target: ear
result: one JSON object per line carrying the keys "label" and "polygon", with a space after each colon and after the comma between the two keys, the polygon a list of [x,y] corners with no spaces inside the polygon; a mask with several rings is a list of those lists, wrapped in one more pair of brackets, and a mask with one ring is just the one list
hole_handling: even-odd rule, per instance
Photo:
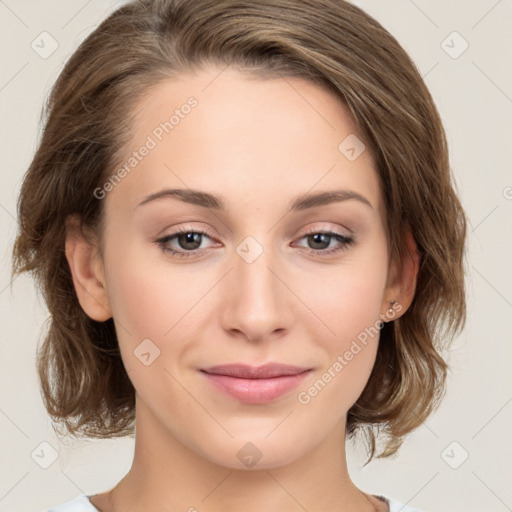
{"label": "ear", "polygon": [[[409,307],[413,300],[415,292],[420,259],[416,243],[413,236],[411,228],[408,224],[404,235],[406,246],[401,263],[395,259],[390,264],[387,283],[381,308],[381,318],[385,321],[390,321],[398,318],[403,315]],[[394,301],[397,303],[392,306],[390,301]]]}
{"label": "ear", "polygon": [[75,289],[80,304],[85,313],[92,319],[100,322],[105,321],[112,317],[112,314],[105,284],[103,263],[99,251],[98,245],[94,239],[87,239],[81,227],[80,218],[76,216],[70,216],[66,222],[65,254],[70,268]]}

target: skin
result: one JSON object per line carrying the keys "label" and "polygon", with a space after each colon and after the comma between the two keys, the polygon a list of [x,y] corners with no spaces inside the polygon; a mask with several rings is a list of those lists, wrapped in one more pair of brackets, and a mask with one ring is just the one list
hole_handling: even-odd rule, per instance
{"label": "skin", "polygon": [[[104,199],[106,220],[102,239],[85,238],[72,218],[67,225],[66,253],[81,306],[97,322],[114,317],[123,362],[136,390],[136,443],[132,468],[115,488],[90,499],[101,512],[197,510],[201,512],[321,510],[363,512],[388,509],[384,503],[358,489],[351,481],[346,465],[345,440],[346,413],[362,392],[375,362],[378,334],[306,405],[296,398],[318,380],[366,327],[374,326],[395,300],[402,307],[392,318],[402,315],[413,300],[418,258],[405,258],[401,266],[389,259],[383,198],[373,158],[368,150],[351,162],[337,148],[350,133],[364,139],[347,110],[332,94],[301,78],[260,79],[213,67],[157,84],[139,103],[128,154],[142,145],[155,128],[192,95],[199,103]],[[214,389],[197,368],[235,362],[257,365],[275,361],[314,369],[298,388],[269,404],[245,404]],[[145,197],[166,188],[195,188],[222,197],[228,209],[224,213],[168,197],[137,206]],[[341,189],[354,190],[369,200],[371,207],[353,199],[292,213],[287,205],[300,194]],[[194,256],[181,259],[163,251],[155,240],[174,233],[177,228],[208,230]],[[356,238],[355,242],[328,256],[325,251],[342,245],[333,237],[318,249],[307,234],[329,231]],[[142,340],[150,338],[161,354],[147,367],[133,354]],[[254,238],[264,251],[250,264],[235,251],[248,235]],[[250,441],[262,456],[250,469],[236,455]],[[186,241],[175,238],[166,245],[186,253]],[[417,249],[409,236],[411,253]]]}

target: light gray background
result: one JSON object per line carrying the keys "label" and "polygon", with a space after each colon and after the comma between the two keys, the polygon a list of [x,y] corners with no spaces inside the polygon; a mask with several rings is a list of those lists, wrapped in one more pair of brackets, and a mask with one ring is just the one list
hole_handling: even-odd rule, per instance
{"label": "light gray background", "polygon": [[[465,331],[455,341],[447,356],[452,368],[447,395],[439,411],[409,437],[396,459],[373,462],[362,470],[363,453],[349,447],[349,468],[356,483],[365,491],[387,495],[426,512],[498,512],[512,510],[512,443],[510,433],[512,414],[511,358],[512,262],[512,175],[511,170],[512,62],[512,0],[447,1],[407,0],[361,0],[356,3],[378,19],[400,42],[414,59],[433,95],[445,123],[451,152],[451,161],[461,198],[469,217],[468,322]],[[79,441],[60,439],[54,433],[40,397],[35,370],[35,352],[42,335],[47,312],[29,277],[21,277],[9,289],[10,253],[16,230],[16,200],[21,180],[34,152],[39,134],[39,115],[45,97],[71,51],[121,2],[93,0],[39,1],[0,0],[1,67],[0,90],[1,115],[0,218],[1,270],[0,281],[0,511],[37,512],[73,498],[80,493],[94,494],[114,486],[130,468],[133,452],[133,439]],[[45,30],[59,43],[55,52],[44,60],[30,45]],[[45,443],[49,443],[59,456],[47,469],[40,467],[51,463],[51,449]],[[470,46],[458,56],[466,40]]]}

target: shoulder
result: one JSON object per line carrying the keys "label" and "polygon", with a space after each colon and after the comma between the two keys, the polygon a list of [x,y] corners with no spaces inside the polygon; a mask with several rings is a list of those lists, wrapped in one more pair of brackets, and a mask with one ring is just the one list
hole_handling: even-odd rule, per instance
{"label": "shoulder", "polygon": [[84,494],[77,497],[70,501],[64,503],[42,512],[99,512],[92,504],[89,499],[87,495]]}

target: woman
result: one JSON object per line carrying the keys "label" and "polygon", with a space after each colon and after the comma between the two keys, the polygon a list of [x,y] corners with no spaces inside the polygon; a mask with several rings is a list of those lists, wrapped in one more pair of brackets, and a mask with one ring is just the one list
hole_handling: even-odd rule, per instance
{"label": "woman", "polygon": [[467,220],[453,187],[444,131],[432,98],[414,65],[395,39],[379,23],[358,8],[341,0],[273,1],[139,0],[119,8],[88,37],[69,60],[51,92],[41,142],[22,185],[19,203],[20,230],[14,250],[15,272],[32,271],[41,286],[53,320],[38,356],[38,370],[47,412],[71,434],[103,438],[135,434],[135,454],[131,469],[113,489],[93,496],[84,495],[51,510],[117,511],[321,510],[358,512],[412,510],[395,500],[361,491],[352,483],[346,467],[345,439],[361,433],[367,442],[369,459],[395,454],[407,434],[423,423],[442,397],[447,366],[437,350],[465,325],[465,300],[463,262]]}

